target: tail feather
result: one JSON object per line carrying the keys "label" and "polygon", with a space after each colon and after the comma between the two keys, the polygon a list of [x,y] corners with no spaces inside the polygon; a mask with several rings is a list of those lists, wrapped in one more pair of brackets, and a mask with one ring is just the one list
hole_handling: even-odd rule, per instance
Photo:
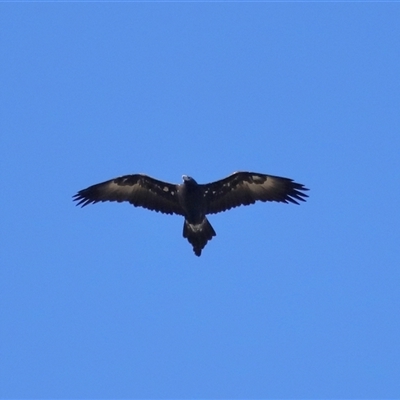
{"label": "tail feather", "polygon": [[204,218],[204,220],[199,224],[191,224],[186,220],[184,221],[183,232],[183,237],[186,238],[193,247],[194,253],[198,256],[200,256],[203,248],[205,247],[208,241],[212,239],[213,236],[217,236],[213,228],[207,219],[208,218]]}

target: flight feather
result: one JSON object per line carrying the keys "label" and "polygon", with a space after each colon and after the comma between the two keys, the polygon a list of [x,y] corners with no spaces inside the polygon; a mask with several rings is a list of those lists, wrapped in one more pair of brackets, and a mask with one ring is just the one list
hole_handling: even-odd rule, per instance
{"label": "flight feather", "polygon": [[111,201],[122,202],[126,201],[137,207],[143,207],[151,210],[168,214],[176,214],[183,215],[184,213],[178,199],[177,192],[177,185],[172,184],[160,181],[143,174],[137,174],[133,175],[126,175],[94,185],[80,191],[74,196],[74,200],[83,207],[89,204],[93,204],[99,202]]}
{"label": "flight feather", "polygon": [[309,190],[303,185],[295,182],[291,179],[270,175],[248,172],[237,172],[221,180],[204,185],[205,204],[207,204],[207,213],[216,213],[228,210],[234,207],[253,204],[257,201],[265,202],[270,201],[299,204],[299,201],[304,201],[308,196],[303,192]]}

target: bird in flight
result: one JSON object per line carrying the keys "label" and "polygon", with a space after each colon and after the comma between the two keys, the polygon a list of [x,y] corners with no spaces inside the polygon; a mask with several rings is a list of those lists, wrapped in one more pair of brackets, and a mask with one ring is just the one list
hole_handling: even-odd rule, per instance
{"label": "bird in flight", "polygon": [[108,201],[122,202],[126,201],[137,207],[143,207],[150,210],[167,214],[175,214],[184,216],[183,235],[193,247],[194,255],[199,256],[206,245],[216,234],[206,215],[225,211],[241,205],[249,205],[259,201],[265,202],[270,201],[299,204],[298,201],[305,201],[308,196],[305,192],[307,188],[291,179],[276,176],[250,172],[235,172],[226,178],[206,184],[199,184],[190,176],[182,175],[183,184],[172,184],[158,180],[143,174],[126,175],[100,183],[79,191],[73,196],[73,200],[83,207],[89,204]]}

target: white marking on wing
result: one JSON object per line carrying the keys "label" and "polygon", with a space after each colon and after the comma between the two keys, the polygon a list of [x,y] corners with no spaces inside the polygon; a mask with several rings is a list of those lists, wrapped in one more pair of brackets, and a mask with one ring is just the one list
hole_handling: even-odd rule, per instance
{"label": "white marking on wing", "polygon": [[110,193],[114,193],[117,192],[125,195],[126,196],[127,196],[133,193],[138,189],[138,185],[136,184],[131,186],[129,185],[119,185],[114,182],[110,182],[108,187],[107,189]]}

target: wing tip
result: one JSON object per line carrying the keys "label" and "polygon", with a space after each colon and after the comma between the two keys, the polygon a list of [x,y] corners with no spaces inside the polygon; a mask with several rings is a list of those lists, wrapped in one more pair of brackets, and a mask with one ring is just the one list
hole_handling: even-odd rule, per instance
{"label": "wing tip", "polygon": [[298,183],[293,180],[290,180],[291,185],[292,185],[291,189],[292,189],[287,195],[286,199],[290,202],[295,204],[300,205],[299,201],[305,202],[309,196],[309,195],[305,192],[310,190],[302,184]]}
{"label": "wing tip", "polygon": [[79,206],[83,208],[84,207],[90,204],[96,203],[96,201],[94,200],[89,199],[80,192],[78,192],[78,193],[72,196],[73,201],[77,202],[76,203],[75,206]]}

